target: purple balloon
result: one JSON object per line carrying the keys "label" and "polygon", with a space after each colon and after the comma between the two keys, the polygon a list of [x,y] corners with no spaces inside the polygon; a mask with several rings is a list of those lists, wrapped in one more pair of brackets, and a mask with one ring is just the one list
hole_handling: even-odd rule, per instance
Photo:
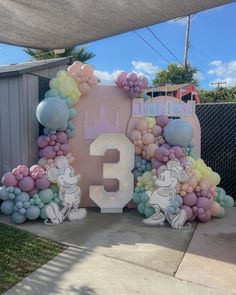
{"label": "purple balloon", "polygon": [[137,75],[136,74],[132,72],[133,73],[129,73],[127,76],[127,78],[128,80],[133,82],[138,79]]}
{"label": "purple balloon", "polygon": [[43,151],[43,156],[47,159],[54,159],[56,156],[56,154],[52,146],[48,146],[44,148]]}
{"label": "purple balloon", "polygon": [[125,72],[121,72],[118,76],[115,82],[118,87],[122,87],[122,83],[125,81],[128,74]]}
{"label": "purple balloon", "polygon": [[147,78],[143,76],[140,76],[139,78],[140,80],[143,84],[143,88],[147,88],[149,82]]}
{"label": "purple balloon", "polygon": [[132,89],[131,87],[128,94],[130,98],[136,98],[138,95],[138,93],[134,91],[134,90],[133,86]]}
{"label": "purple balloon", "polygon": [[130,90],[129,86],[125,86],[122,88],[126,91],[129,91]]}

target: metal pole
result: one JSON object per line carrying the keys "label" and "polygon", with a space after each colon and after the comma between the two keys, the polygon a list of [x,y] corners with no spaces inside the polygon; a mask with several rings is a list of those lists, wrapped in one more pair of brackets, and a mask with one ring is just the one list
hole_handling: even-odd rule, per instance
{"label": "metal pole", "polygon": [[188,63],[188,54],[189,44],[189,40],[190,24],[191,16],[189,15],[188,17],[187,15],[186,31],[185,47],[184,56],[184,66],[186,69],[186,67]]}

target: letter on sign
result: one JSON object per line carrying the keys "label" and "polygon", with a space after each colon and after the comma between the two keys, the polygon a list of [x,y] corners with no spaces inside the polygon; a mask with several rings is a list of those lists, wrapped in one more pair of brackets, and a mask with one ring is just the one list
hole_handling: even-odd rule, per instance
{"label": "letter on sign", "polygon": [[119,190],[114,192],[106,192],[103,185],[90,186],[90,197],[101,209],[102,213],[123,213],[123,207],[132,199],[134,182],[134,176],[131,171],[134,167],[134,146],[125,135],[121,134],[103,134],[98,137],[90,146],[90,155],[97,156],[104,156],[105,152],[110,149],[117,149],[120,154],[120,158],[119,162],[115,163],[107,163],[103,164],[103,177],[110,179],[115,179],[119,180]]}

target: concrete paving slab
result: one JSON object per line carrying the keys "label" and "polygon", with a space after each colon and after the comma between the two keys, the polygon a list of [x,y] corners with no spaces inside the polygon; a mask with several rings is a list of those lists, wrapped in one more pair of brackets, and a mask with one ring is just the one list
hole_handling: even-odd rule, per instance
{"label": "concrete paving slab", "polygon": [[[116,258],[125,261],[164,273],[168,274],[173,276],[176,272],[195,229],[195,224],[191,229],[177,230],[171,229],[169,225],[162,227],[149,227],[142,224],[142,218],[134,208],[122,214],[101,214],[97,211],[89,210],[87,219],[80,222],[65,222],[60,225],[54,226],[47,226],[39,222],[27,222],[17,227],[44,237],[60,242],[74,245],[86,250],[94,251],[103,255]],[[0,222],[9,222],[9,219],[0,217]]]}
{"label": "concrete paving slab", "polygon": [[161,273],[112,258],[106,257],[96,253],[83,251],[73,248],[69,248],[58,256],[42,267],[11,289],[4,293],[6,295],[95,295],[131,295],[135,294],[150,295],[197,295],[201,294],[208,295],[230,295],[230,293],[217,290],[178,280],[170,276]]}
{"label": "concrete paving slab", "polygon": [[226,210],[226,216],[222,219],[215,219],[208,223],[198,225],[196,230],[185,255],[176,274],[176,277],[185,280],[231,292],[236,294],[236,208],[235,207]]}

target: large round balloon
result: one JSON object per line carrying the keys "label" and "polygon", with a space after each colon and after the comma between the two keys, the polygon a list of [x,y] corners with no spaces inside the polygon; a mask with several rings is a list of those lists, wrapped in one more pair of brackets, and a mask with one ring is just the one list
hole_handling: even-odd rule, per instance
{"label": "large round balloon", "polygon": [[40,102],[37,107],[36,111],[36,115],[39,122],[44,126],[50,129],[57,130],[65,130],[67,127],[67,122],[69,118],[69,110],[66,104],[58,97],[48,97]]}
{"label": "large round balloon", "polygon": [[174,146],[185,146],[189,145],[193,137],[193,130],[192,125],[188,122],[182,119],[175,119],[177,120],[173,120],[167,124],[164,130],[164,136],[166,141],[170,144]]}

